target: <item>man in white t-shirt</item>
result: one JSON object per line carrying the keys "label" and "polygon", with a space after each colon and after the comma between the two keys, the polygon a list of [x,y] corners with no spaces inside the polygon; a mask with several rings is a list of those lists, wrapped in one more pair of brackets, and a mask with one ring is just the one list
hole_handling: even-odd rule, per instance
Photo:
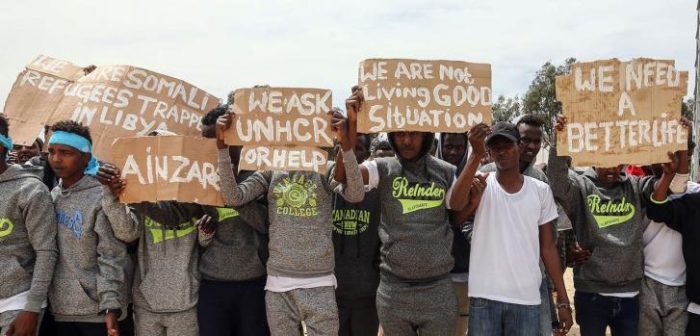
{"label": "man in white t-shirt", "polygon": [[[689,302],[686,296],[686,265],[682,252],[682,238],[681,234],[662,223],[652,221],[643,233],[644,253],[644,277],[642,281],[640,296],[640,312],[639,331],[641,335],[685,335],[688,316],[686,311]],[[679,198],[688,193],[700,193],[700,184],[688,181],[687,167],[683,166],[684,171],[676,174],[671,185],[671,199]],[[660,178],[663,171],[661,165],[652,165],[653,174]],[[688,153],[693,153],[690,147]]]}
{"label": "man in white t-shirt", "polygon": [[[557,293],[561,293],[557,305],[563,332],[568,331],[572,324],[571,309],[564,284],[551,226],[557,217],[557,210],[549,185],[520,173],[518,140],[520,135],[514,124],[499,121],[493,128],[492,132],[486,140],[486,147],[498,170],[488,176],[481,196],[470,195],[469,202],[480,202],[475,215],[471,250],[469,280],[469,296],[471,301],[469,333],[473,335],[539,335],[539,305],[541,301],[539,289],[542,279],[539,269],[539,259],[543,260],[548,274],[554,283]],[[476,150],[472,155],[480,155]]]}

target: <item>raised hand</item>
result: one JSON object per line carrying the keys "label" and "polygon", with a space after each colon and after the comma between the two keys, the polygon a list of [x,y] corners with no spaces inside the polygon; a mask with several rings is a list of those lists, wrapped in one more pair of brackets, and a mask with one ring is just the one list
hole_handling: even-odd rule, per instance
{"label": "raised hand", "polygon": [[487,125],[482,123],[475,126],[470,130],[468,134],[468,138],[470,145],[473,150],[473,153],[482,156],[486,155],[485,143],[485,139],[491,132],[491,128]]}

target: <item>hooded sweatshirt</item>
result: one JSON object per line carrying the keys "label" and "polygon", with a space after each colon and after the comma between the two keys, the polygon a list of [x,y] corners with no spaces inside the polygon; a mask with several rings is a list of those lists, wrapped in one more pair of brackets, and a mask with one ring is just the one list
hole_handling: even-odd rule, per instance
{"label": "hooded sweatshirt", "polygon": [[[470,246],[464,234],[462,234],[462,226],[452,226],[453,232],[453,241],[452,252],[455,264],[451,272],[452,274],[465,273],[469,272]],[[465,151],[456,168],[456,175],[459,175],[464,168],[468,159],[469,145],[466,135],[465,136]],[[444,137],[446,133],[441,133],[438,140],[437,154],[437,158],[445,160],[442,151],[442,145],[444,141]]]}
{"label": "hooded sweatshirt", "polygon": [[591,251],[592,255],[586,263],[574,266],[574,282],[577,290],[590,293],[626,293],[639,291],[643,274],[643,233],[648,223],[644,216],[644,211],[654,187],[656,178],[629,176],[623,172],[614,186],[605,186],[600,183],[594,169],[589,169],[580,174],[569,170],[564,157],[557,157],[556,148],[550,149],[550,155],[547,173],[555,199],[562,204],[573,224],[577,239],[582,247]]}
{"label": "hooded sweatshirt", "polygon": [[57,238],[59,256],[49,294],[51,309],[57,321],[78,322],[104,322],[104,317],[97,314],[106,309],[124,309],[127,301],[125,281],[126,246],[116,238],[109,221],[104,212],[101,204],[103,196],[101,185],[94,177],[86,175],[70,188],[64,188],[62,182],[51,192],[54,203],[58,231]]}
{"label": "hooded sweatshirt", "polygon": [[110,191],[106,190],[103,206],[108,217],[113,223],[113,228],[117,238],[128,243],[139,240],[137,252],[137,265],[133,287],[133,299],[136,306],[156,313],[179,312],[187,310],[197,305],[199,287],[198,256],[199,231],[195,225],[197,220],[205,214],[200,205],[165,201],[154,203],[143,203],[135,204],[130,207],[120,203]]}
{"label": "hooded sweatshirt", "polygon": [[333,201],[333,240],[335,256],[335,273],[338,285],[336,289],[336,295],[339,300],[353,300],[371,298],[375,296],[379,282],[379,253],[380,243],[378,233],[378,228],[380,220],[380,207],[378,190],[367,191],[362,202],[356,203],[349,202],[336,194]]}
{"label": "hooded sweatshirt", "polygon": [[23,169],[18,165],[11,165],[0,176],[0,245],[0,299],[6,299],[29,290],[28,298],[24,310],[35,312],[41,311],[42,304],[47,298],[48,289],[52,278],[57,257],[55,215],[50,192],[37,176]]}
{"label": "hooded sweatshirt", "polygon": [[361,176],[354,153],[349,151],[343,153],[343,161],[345,166],[347,182],[343,185],[333,179],[333,171],[329,171],[326,177],[315,172],[293,171],[256,172],[239,184],[235,180],[228,149],[219,150],[219,167],[218,172],[221,179],[221,188],[224,201],[227,206],[240,206],[255,200],[265,194],[268,200],[269,236],[269,258],[267,267],[268,275],[303,278],[331,275],[334,269],[334,258],[331,222],[333,193],[337,193],[350,202],[361,202],[364,196],[364,189]]}
{"label": "hooded sweatshirt", "polygon": [[[381,221],[379,229],[379,236],[382,243],[380,254],[381,259],[380,268],[381,280],[387,282],[430,282],[447,277],[454,264],[451,252],[453,236],[452,229],[448,219],[448,193],[455,180],[455,167],[428,154],[434,137],[432,133],[427,133],[422,145],[418,159],[411,161],[400,158],[397,150],[397,156],[390,158],[383,158],[363,163],[367,165],[376,165],[377,177],[370,176],[370,185],[377,186],[381,204]],[[390,133],[388,139],[396,152],[394,134]]]}

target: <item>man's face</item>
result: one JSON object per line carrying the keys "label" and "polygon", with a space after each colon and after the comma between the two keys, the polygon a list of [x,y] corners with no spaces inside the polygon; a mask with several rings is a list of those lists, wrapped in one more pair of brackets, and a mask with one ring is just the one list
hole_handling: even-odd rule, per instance
{"label": "man's face", "polygon": [[40,149],[36,143],[31,146],[15,145],[14,144],[13,149],[17,154],[17,163],[23,163],[40,154]]}
{"label": "man's face", "polygon": [[497,136],[491,140],[491,142],[486,146],[490,157],[495,163],[499,170],[519,169],[519,146],[511,140],[502,136]]}
{"label": "man's face", "polygon": [[599,181],[607,185],[611,185],[615,183],[619,180],[620,176],[623,166],[621,165],[616,167],[600,168],[596,167],[595,170]]}
{"label": "man's face", "polygon": [[49,153],[48,160],[49,164],[57,177],[65,179],[70,178],[83,173],[90,159],[90,154],[81,152],[71,146],[55,144],[51,144],[48,149]]}
{"label": "man's face", "polygon": [[518,130],[520,134],[519,149],[520,149],[521,161],[522,161],[528,164],[534,161],[541,148],[542,142],[542,132],[541,128],[523,123],[518,126]]}
{"label": "man's face", "polygon": [[390,148],[378,148],[380,149],[376,149],[372,155],[373,158],[378,158],[391,157],[395,156],[395,152]]}
{"label": "man's face", "polygon": [[448,133],[443,135],[443,141],[441,145],[442,146],[441,150],[443,155],[444,160],[452,164],[453,165],[458,166],[465,154],[467,146],[466,145],[466,138],[464,134],[454,133]]}
{"label": "man's face", "polygon": [[354,147],[354,151],[358,163],[361,163],[368,159],[370,154],[368,144],[367,137],[362,136],[364,137],[358,137],[356,143]]}
{"label": "man's face", "polygon": [[397,148],[396,149],[400,157],[406,160],[411,160],[418,159],[420,154],[424,138],[427,133],[419,132],[396,132],[394,135],[394,140]]}

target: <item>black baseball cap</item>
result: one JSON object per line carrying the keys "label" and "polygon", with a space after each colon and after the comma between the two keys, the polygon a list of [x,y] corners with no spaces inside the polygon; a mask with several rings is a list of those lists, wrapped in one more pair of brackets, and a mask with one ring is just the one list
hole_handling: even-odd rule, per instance
{"label": "black baseball cap", "polygon": [[495,124],[491,129],[491,133],[486,139],[486,145],[488,146],[492,140],[498,137],[504,137],[513,142],[517,143],[520,138],[520,134],[517,128],[513,123],[502,121]]}

